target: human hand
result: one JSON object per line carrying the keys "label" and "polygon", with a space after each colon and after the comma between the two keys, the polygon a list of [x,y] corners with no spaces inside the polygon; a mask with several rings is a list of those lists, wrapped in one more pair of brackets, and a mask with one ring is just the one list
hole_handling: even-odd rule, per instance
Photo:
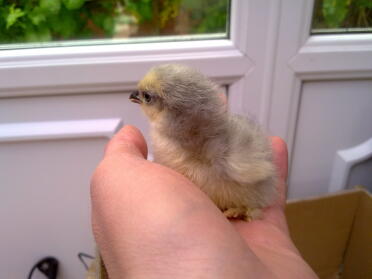
{"label": "human hand", "polygon": [[147,146],[141,133],[134,127],[126,126],[113,137],[106,149],[104,158],[97,168],[93,176],[91,186],[92,212],[92,225],[95,238],[111,279],[120,278],[243,278],[317,278],[315,274],[302,258],[290,239],[284,213],[287,169],[287,150],[284,142],[275,136],[271,139],[280,178],[278,185],[279,197],[274,205],[264,210],[262,219],[249,222],[227,220],[220,211],[204,193],[183,176],[168,168],[146,160]]}

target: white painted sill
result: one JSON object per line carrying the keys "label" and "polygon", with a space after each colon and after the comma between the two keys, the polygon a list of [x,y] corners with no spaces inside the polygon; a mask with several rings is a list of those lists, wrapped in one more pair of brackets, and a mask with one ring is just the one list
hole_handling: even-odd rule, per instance
{"label": "white painted sill", "polygon": [[372,34],[343,34],[341,35],[318,35],[310,36],[306,43],[302,46],[297,55],[294,56],[288,64],[299,77],[303,80],[341,79],[348,77],[349,78],[370,78],[372,75]]}
{"label": "white painted sill", "polygon": [[4,50],[0,51],[0,97],[9,97],[29,95],[41,95],[123,91],[133,89],[140,78],[154,65],[164,63],[183,63],[191,65],[221,84],[229,84],[241,78],[247,71],[251,65],[249,59],[238,50],[230,40],[211,40],[172,42],[161,42],[142,44],[130,44],[83,46],[25,49]]}
{"label": "white painted sill", "polygon": [[99,137],[106,138],[111,138],[120,127],[121,127],[122,123],[121,119],[117,118],[111,118],[109,119],[76,120],[64,121],[49,121],[41,122],[19,123],[14,123],[0,124],[0,143],[9,142],[31,141],[48,140],[95,138]]}

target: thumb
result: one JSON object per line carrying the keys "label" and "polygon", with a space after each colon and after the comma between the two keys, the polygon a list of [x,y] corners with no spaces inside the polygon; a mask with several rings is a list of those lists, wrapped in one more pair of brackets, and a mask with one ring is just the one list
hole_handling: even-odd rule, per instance
{"label": "thumb", "polygon": [[112,155],[117,154],[134,155],[133,156],[146,158],[148,150],[146,142],[141,132],[137,128],[133,126],[128,125],[121,128],[115,136],[110,140],[105,149],[105,158]]}

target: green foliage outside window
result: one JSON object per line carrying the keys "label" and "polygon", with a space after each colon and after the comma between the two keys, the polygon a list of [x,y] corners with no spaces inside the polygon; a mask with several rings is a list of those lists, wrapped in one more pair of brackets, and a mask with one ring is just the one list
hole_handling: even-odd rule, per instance
{"label": "green foliage outside window", "polygon": [[[0,0],[0,43],[19,43],[101,38],[114,38],[149,36],[195,34],[216,33],[228,33],[229,0]],[[372,28],[372,0],[315,0],[313,20],[313,30],[322,29],[353,28]]]}
{"label": "green foliage outside window", "polygon": [[315,3],[313,18],[313,29],[332,29],[363,28],[372,28],[372,0],[316,0]]}
{"label": "green foliage outside window", "polygon": [[[0,0],[0,43],[44,42],[49,41],[100,38],[150,36],[226,32],[229,0],[101,0]],[[120,31],[120,27],[130,29],[124,32]]]}

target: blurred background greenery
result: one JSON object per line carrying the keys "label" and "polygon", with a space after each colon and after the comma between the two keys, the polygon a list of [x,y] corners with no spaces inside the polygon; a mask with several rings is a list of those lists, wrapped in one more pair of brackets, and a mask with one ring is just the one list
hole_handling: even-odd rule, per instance
{"label": "blurred background greenery", "polygon": [[65,40],[138,37],[169,35],[199,34],[212,33],[227,33],[227,25],[229,4],[229,0],[103,0],[0,0],[0,43],[7,43],[38,42]]}
{"label": "blurred background greenery", "polygon": [[372,0],[315,0],[313,16],[313,24],[312,28],[315,33],[318,31],[329,32],[332,28],[334,32],[352,32],[354,31],[359,32],[363,31],[370,32],[372,31]]}
{"label": "blurred background greenery", "polygon": [[[225,33],[228,37],[230,0],[78,0],[0,0],[0,43],[12,43],[35,42],[88,39],[142,37],[170,35]],[[315,0],[312,29],[314,33],[318,30],[331,29],[360,28],[372,28],[372,0]]]}

